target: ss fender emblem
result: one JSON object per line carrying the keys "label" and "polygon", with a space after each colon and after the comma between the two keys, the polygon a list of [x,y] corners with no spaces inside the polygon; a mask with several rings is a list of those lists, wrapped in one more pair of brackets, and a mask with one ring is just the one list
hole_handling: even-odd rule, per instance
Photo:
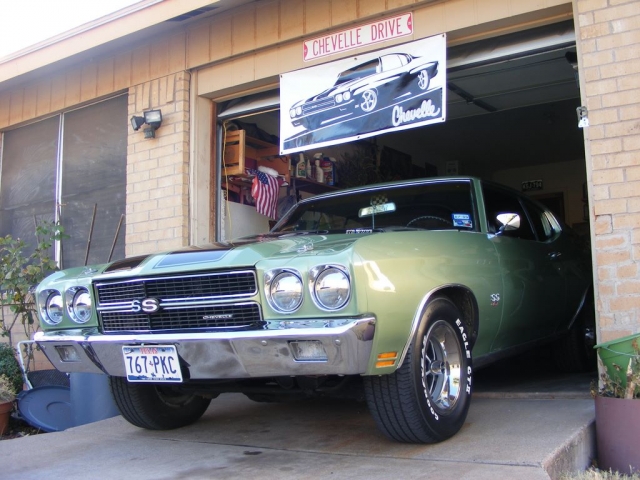
{"label": "ss fender emblem", "polygon": [[154,298],[146,298],[141,301],[139,300],[133,300],[132,303],[131,308],[134,313],[138,313],[138,312],[142,311],[146,313],[154,313],[160,310],[159,300]]}

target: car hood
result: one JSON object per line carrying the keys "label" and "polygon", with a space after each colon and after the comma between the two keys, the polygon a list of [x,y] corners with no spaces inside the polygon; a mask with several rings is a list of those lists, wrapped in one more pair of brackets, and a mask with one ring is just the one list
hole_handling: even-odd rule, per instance
{"label": "car hood", "polygon": [[328,234],[299,232],[284,234],[268,234],[245,237],[229,242],[188,247],[174,251],[144,256],[132,257],[94,268],[94,272],[104,279],[123,276],[132,276],[162,274],[177,272],[194,271],[213,268],[234,268],[253,267],[263,259],[282,259],[284,263],[293,257],[336,253],[348,248],[358,239],[371,234]]}

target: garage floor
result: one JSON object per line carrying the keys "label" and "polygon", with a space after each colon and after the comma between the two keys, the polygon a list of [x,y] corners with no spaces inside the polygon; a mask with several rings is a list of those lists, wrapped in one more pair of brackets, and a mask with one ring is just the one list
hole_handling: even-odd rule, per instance
{"label": "garage floor", "polygon": [[257,404],[238,394],[224,395],[213,401],[205,416],[195,425],[172,431],[154,432],[137,429],[118,417],[64,431],[0,442],[0,478],[49,479],[124,478],[182,479],[253,478],[267,479],[382,478],[538,479],[557,478],[561,472],[587,467],[594,452],[594,407],[588,391],[593,374],[567,376],[553,373],[546,364],[526,358],[508,362],[478,372],[474,397],[466,424],[455,437],[443,443],[429,446],[400,444],[389,441],[377,432],[365,404],[356,402],[316,400],[277,404]]}

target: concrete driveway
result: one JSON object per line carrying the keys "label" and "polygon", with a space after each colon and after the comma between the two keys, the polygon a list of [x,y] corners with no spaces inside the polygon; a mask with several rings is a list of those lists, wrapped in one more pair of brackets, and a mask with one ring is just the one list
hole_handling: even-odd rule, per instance
{"label": "concrete driveway", "polygon": [[256,403],[239,394],[227,394],[215,399],[201,420],[194,425],[171,431],[148,431],[136,428],[118,417],[58,432],[0,442],[0,479],[106,479],[117,478],[156,479],[220,479],[224,478],[269,479],[380,479],[384,478],[527,479],[557,478],[561,472],[587,468],[594,453],[594,404],[588,393],[589,382],[596,374],[572,375],[553,374],[549,368],[535,368],[526,360],[520,365],[512,361],[478,372],[475,391],[467,421],[461,431],[449,441],[433,445],[411,445],[392,442],[378,432],[364,403],[340,400],[312,400],[278,404]]}

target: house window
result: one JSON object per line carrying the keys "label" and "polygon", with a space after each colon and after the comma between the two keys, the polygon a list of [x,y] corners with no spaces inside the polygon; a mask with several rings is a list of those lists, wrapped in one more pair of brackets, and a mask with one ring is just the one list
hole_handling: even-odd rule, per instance
{"label": "house window", "polygon": [[[113,259],[124,257],[124,222],[114,245],[114,239],[121,215],[125,213],[127,129],[127,96],[120,96],[6,132],[4,137],[0,178],[0,236],[10,234],[31,244],[35,243],[35,222],[59,220],[70,238],[64,238],[56,250],[56,257],[65,268],[83,265],[88,252],[88,264],[106,262],[113,246]],[[93,219],[94,205],[97,213]],[[92,223],[93,231],[89,240]]]}

